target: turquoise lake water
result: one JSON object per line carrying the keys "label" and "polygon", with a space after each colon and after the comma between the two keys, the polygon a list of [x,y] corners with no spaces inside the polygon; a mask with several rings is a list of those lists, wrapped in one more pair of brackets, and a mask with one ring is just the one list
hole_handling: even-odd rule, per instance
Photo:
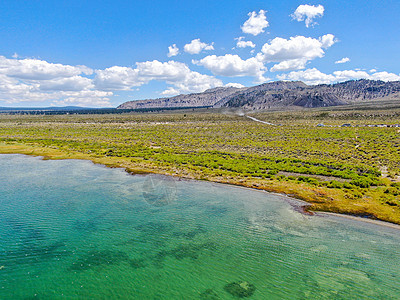
{"label": "turquoise lake water", "polygon": [[241,297],[248,299],[400,299],[400,230],[339,217],[303,215],[295,210],[292,203],[286,197],[240,188],[199,181],[189,181],[154,175],[130,175],[120,169],[110,169],[81,160],[44,161],[39,158],[19,155],[0,155],[0,299],[237,299]]}

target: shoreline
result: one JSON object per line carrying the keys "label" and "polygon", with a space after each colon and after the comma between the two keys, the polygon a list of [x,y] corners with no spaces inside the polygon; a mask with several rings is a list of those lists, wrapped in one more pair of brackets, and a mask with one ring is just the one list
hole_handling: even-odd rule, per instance
{"label": "shoreline", "polygon": [[35,153],[33,150],[28,150],[26,147],[19,152],[17,151],[3,152],[0,146],[0,155],[20,155],[37,157],[42,160],[80,160],[89,161],[96,165],[102,166],[105,168],[118,168],[131,175],[140,175],[144,176],[147,175],[166,176],[176,178],[179,180],[196,181],[206,181],[212,184],[223,185],[265,193],[271,194],[279,197],[290,205],[294,211],[296,211],[306,216],[335,217],[348,219],[360,222],[364,222],[389,228],[400,230],[400,224],[379,219],[375,219],[368,217],[362,217],[349,214],[318,210],[308,210],[312,207],[312,202],[308,202],[305,200],[296,198],[289,194],[276,192],[233,183],[216,181],[205,179],[190,178],[176,175],[167,174],[160,172],[145,171],[140,169],[134,171],[126,167],[101,162],[101,157],[98,161],[91,157],[84,157],[85,155],[81,155],[82,157],[76,157],[66,154],[61,151],[57,150],[58,154],[62,157],[53,157],[48,155]]}
{"label": "shoreline", "polygon": [[351,220],[364,222],[385,227],[397,230],[400,230],[400,225],[398,224],[387,222],[382,220],[367,218],[359,217],[346,214],[341,214],[337,213],[320,211],[316,211],[315,213],[317,216],[324,217],[326,216],[333,217],[345,218]]}

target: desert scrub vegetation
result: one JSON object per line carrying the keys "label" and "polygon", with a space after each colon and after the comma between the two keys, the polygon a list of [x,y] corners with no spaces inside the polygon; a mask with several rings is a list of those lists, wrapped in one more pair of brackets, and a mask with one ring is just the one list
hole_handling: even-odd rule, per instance
{"label": "desert scrub vegetation", "polygon": [[[209,112],[187,112],[105,115],[68,115],[48,116],[26,115],[0,115],[0,152],[30,153],[52,157],[55,150],[60,158],[83,158],[114,166],[123,167],[130,171],[153,172],[234,184],[288,194],[311,203],[311,210],[324,210],[372,217],[400,224],[400,196],[398,180],[400,173],[400,127],[368,127],[383,122],[389,125],[400,123],[399,111],[373,111],[312,110],[303,111],[258,113],[252,115],[261,120],[270,121],[279,126],[271,126],[255,122],[238,114]],[[387,170],[387,177],[381,176],[381,168]],[[340,127],[344,122],[349,123],[352,127]]]}

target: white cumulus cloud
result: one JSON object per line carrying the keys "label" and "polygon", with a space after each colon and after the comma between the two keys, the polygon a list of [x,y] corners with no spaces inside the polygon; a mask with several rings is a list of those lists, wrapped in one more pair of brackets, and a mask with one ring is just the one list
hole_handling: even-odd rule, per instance
{"label": "white cumulus cloud", "polygon": [[190,54],[198,54],[203,51],[205,51],[214,50],[213,43],[211,44],[207,44],[200,41],[200,39],[195,39],[190,42],[190,43],[185,45],[184,47],[184,51]]}
{"label": "white cumulus cloud", "polygon": [[75,92],[60,92],[59,94],[61,99],[53,101],[54,105],[63,106],[67,106],[74,105],[72,106],[95,107],[112,107],[108,99],[114,94],[111,92],[99,91],[85,90],[87,91]]}
{"label": "white cumulus cloud", "polygon": [[208,89],[216,87],[223,86],[222,81],[212,76],[207,75],[192,71],[191,72],[188,68],[188,72],[184,75],[186,76],[181,80],[173,81],[165,81],[168,83],[173,84],[176,89],[179,90],[179,93],[191,93],[202,92]]}
{"label": "white cumulus cloud", "polygon": [[84,74],[89,75],[93,73],[93,70],[85,66],[74,66],[59,64],[52,63],[48,63],[47,61],[35,59],[8,59],[4,56],[0,56],[0,74],[2,74],[24,80],[46,80],[58,78],[62,78],[75,76],[83,73]]}
{"label": "white cumulus cloud", "polygon": [[335,61],[335,64],[342,64],[350,61],[350,58],[346,57],[343,58],[337,61]]}
{"label": "white cumulus cloud", "polygon": [[286,71],[306,68],[305,67],[307,62],[314,59],[323,57],[325,53],[324,49],[328,48],[336,42],[334,35],[330,34],[326,34],[318,39],[301,36],[291,37],[290,39],[286,39],[278,37],[274,38],[271,42],[263,45],[261,52],[257,54],[257,59],[264,62],[277,62],[280,63],[272,67],[271,71]]}
{"label": "white cumulus cloud", "polygon": [[255,36],[261,34],[259,33],[263,33],[265,28],[269,26],[269,22],[267,20],[266,15],[266,11],[262,10],[260,10],[258,14],[256,11],[255,11],[248,13],[249,17],[241,27],[241,28],[244,33],[251,34]]}
{"label": "white cumulus cloud", "polygon": [[255,48],[256,45],[251,41],[244,41],[244,37],[238,37],[240,38],[236,38],[237,42],[236,46],[239,48],[244,48],[248,47]]}
{"label": "white cumulus cloud", "polygon": [[0,102],[4,102],[8,104],[13,104],[23,102],[36,102],[52,101],[53,105],[67,101],[76,105],[85,106],[110,106],[110,98],[114,93],[96,90],[93,80],[85,76],[93,74],[93,70],[85,66],[77,66],[65,65],[57,63],[50,63],[46,61],[37,59],[19,59],[16,55],[12,60],[0,55]]}
{"label": "white cumulus cloud", "polygon": [[179,48],[175,45],[177,44],[174,44],[168,47],[168,49],[169,51],[167,55],[169,57],[177,56],[179,53]]}
{"label": "white cumulus cloud", "polygon": [[122,67],[115,66],[102,70],[97,70],[95,81],[96,85],[99,89],[110,90],[130,90],[134,87],[140,86],[153,80],[164,81],[172,86],[167,88],[162,94],[169,95],[191,92],[201,92],[207,89],[223,85],[222,81],[212,76],[202,74],[193,71],[184,63],[174,61],[162,62],[153,59],[153,61],[139,62],[136,64],[136,68]]}
{"label": "white cumulus cloud", "polygon": [[180,80],[186,76],[190,71],[186,64],[179,62],[175,61],[161,62],[157,60],[152,60],[154,61],[150,61],[140,62],[136,63],[139,78],[143,78],[145,81],[154,80],[166,80],[175,81]]}
{"label": "white cumulus cloud", "polygon": [[244,60],[237,55],[227,54],[223,56],[210,55],[205,57],[199,61],[193,61],[194,64],[200,65],[210,70],[213,74],[218,75],[230,77],[238,77],[249,76],[256,77],[257,82],[265,82],[267,79],[263,75],[267,70],[263,63],[254,57]]}
{"label": "white cumulus cloud", "polygon": [[323,48],[329,44],[326,40],[332,40],[333,35],[325,35],[318,39],[313,38],[309,37],[300,36],[292,37],[289,39],[280,38],[280,37],[275,38],[269,43],[264,44],[261,50],[261,52],[258,56],[261,60],[269,62],[279,62],[287,60],[300,59],[304,59],[311,60],[320,57],[324,57],[324,52]]}
{"label": "white cumulus cloud", "polygon": [[333,73],[335,77],[335,81],[345,81],[355,79],[370,79],[370,75],[366,72],[357,70],[346,70],[342,71],[337,71],[333,72]]}
{"label": "white cumulus cloud", "polygon": [[329,48],[330,47],[337,42],[337,40],[333,34],[326,34],[319,38],[319,40],[321,43],[321,47],[325,49]]}
{"label": "white cumulus cloud", "polygon": [[400,81],[400,75],[398,75],[393,73],[389,73],[385,71],[381,72],[377,72],[373,74],[371,74],[369,79],[375,80],[390,81]]}
{"label": "white cumulus cloud", "polygon": [[286,60],[274,65],[274,66],[270,68],[271,73],[272,72],[281,71],[287,71],[304,69],[306,66],[308,60],[306,59],[294,59],[292,60]]}
{"label": "white cumulus cloud", "polygon": [[161,95],[168,96],[172,96],[180,94],[180,91],[177,89],[173,87],[168,87],[167,89],[162,92],[161,91]]}
{"label": "white cumulus cloud", "polygon": [[226,87],[231,87],[240,88],[244,88],[245,86],[239,83],[229,83],[224,86]]}
{"label": "white cumulus cloud", "polygon": [[325,74],[321,72],[315,68],[311,68],[313,69],[309,69],[302,71],[294,71],[287,74],[278,75],[277,78],[281,80],[296,81],[301,81],[305,83],[310,85],[323,84],[328,84],[334,82],[336,78],[332,75]]}
{"label": "white cumulus cloud", "polygon": [[384,72],[378,72],[371,74],[366,73],[368,72],[357,70],[352,70],[336,71],[331,74],[326,74],[321,72],[315,68],[302,71],[294,71],[287,74],[281,74],[276,77],[281,80],[298,81],[302,81],[307,84],[313,85],[318,84],[329,84],[337,82],[342,82],[350,80],[365,79],[373,80],[392,81],[400,81],[400,76],[396,74],[392,73]]}
{"label": "white cumulus cloud", "polygon": [[293,14],[291,15],[293,19],[300,22],[305,21],[306,28],[307,27],[317,24],[313,20],[318,17],[322,17],[324,13],[324,7],[321,5],[315,6],[305,4],[307,5],[299,5]]}
{"label": "white cumulus cloud", "polygon": [[127,67],[117,66],[113,66],[102,70],[95,70],[96,75],[94,81],[97,88],[103,90],[129,90],[133,87],[143,85],[147,81],[139,79],[138,70]]}
{"label": "white cumulus cloud", "polygon": [[400,81],[400,76],[396,74],[387,72],[386,71],[380,72],[375,72],[371,74],[368,73],[364,71],[356,70],[347,70],[343,71],[336,71],[332,73],[336,76],[336,81],[343,81],[355,79],[368,79],[372,80],[393,81]]}
{"label": "white cumulus cloud", "polygon": [[136,63],[136,67],[113,66],[105,69],[96,70],[94,76],[90,75],[93,71],[85,66],[74,66],[50,63],[42,60],[28,59],[9,59],[0,56],[0,102],[10,103],[27,102],[49,102],[53,105],[73,105],[97,107],[110,106],[110,97],[114,96],[114,91],[121,90],[129,91],[152,81],[162,81],[169,85],[164,93],[169,95],[182,93],[199,92],[219,86],[223,86],[223,82],[213,76],[198,73],[191,70],[186,64],[174,61],[162,62],[155,60]]}
{"label": "white cumulus cloud", "polygon": [[79,76],[72,76],[74,77],[60,78],[50,80],[40,81],[39,85],[39,89],[43,91],[80,91],[84,90],[93,89],[94,85],[91,79],[85,77]]}

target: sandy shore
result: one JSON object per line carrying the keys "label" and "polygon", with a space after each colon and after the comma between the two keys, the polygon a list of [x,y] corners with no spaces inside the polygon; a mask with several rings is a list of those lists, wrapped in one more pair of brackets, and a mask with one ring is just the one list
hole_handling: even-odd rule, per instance
{"label": "sandy shore", "polygon": [[324,216],[331,216],[349,219],[362,222],[365,222],[386,227],[391,228],[398,230],[400,230],[400,225],[383,221],[382,220],[378,220],[367,218],[365,218],[354,216],[329,212],[316,211],[318,212],[313,212],[316,214],[315,215],[323,217]]}

